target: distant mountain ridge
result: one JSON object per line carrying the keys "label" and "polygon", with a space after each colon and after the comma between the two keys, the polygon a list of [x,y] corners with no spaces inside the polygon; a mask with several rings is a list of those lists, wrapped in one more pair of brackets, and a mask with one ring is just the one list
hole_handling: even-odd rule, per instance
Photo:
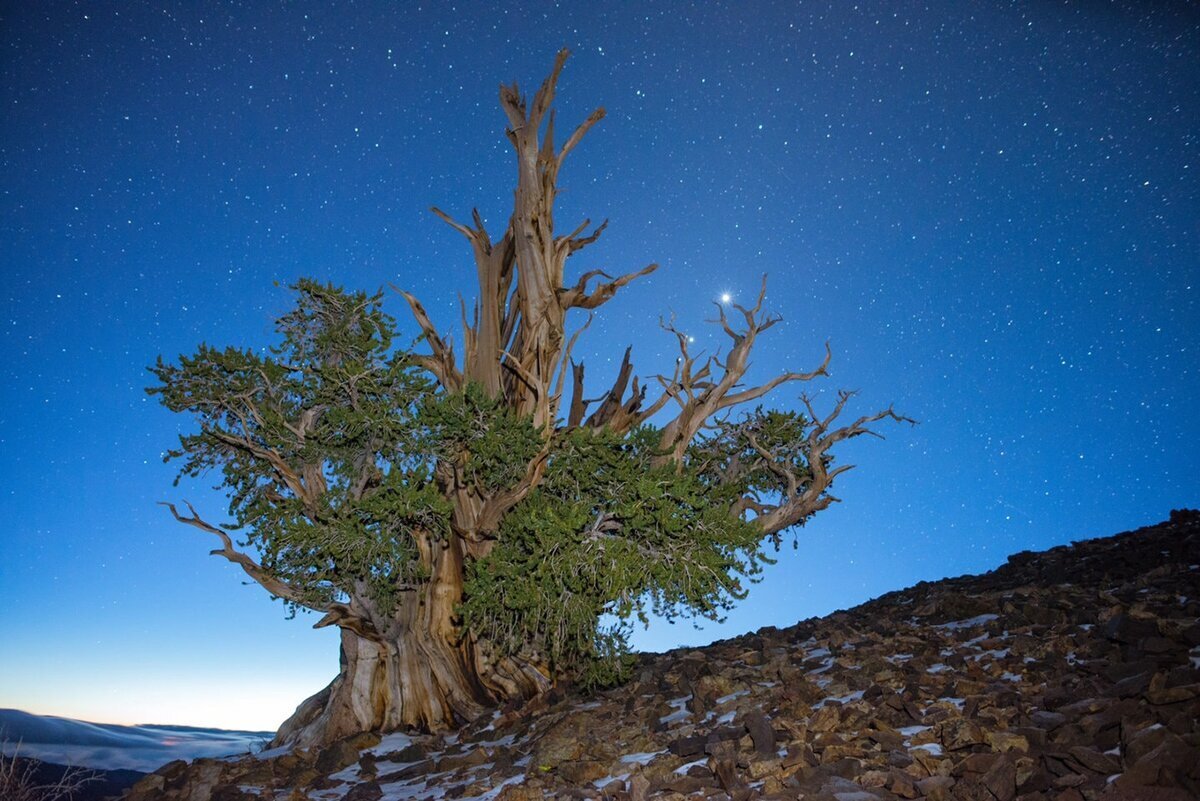
{"label": "distant mountain ridge", "polygon": [[16,709],[0,709],[0,737],[6,742],[5,749],[9,754],[18,747],[20,755],[52,763],[108,770],[152,771],[173,760],[245,754],[258,749],[273,736],[273,732],[256,732],[170,725],[142,725],[134,726],[94,723],[67,718],[36,715]]}

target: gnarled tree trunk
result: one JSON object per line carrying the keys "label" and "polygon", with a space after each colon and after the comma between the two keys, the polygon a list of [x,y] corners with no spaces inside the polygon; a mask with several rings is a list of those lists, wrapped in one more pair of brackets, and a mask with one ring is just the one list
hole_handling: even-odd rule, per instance
{"label": "gnarled tree trunk", "polygon": [[[424,551],[431,568],[430,580],[419,589],[404,593],[398,606],[388,614],[373,613],[362,618],[367,624],[341,628],[341,663],[339,675],[326,688],[304,702],[281,727],[271,745],[317,746],[365,731],[384,731],[402,729],[443,730],[470,720],[495,703],[531,697],[549,688],[548,672],[538,666],[512,658],[490,661],[485,647],[462,631],[455,621],[455,608],[462,598],[463,556],[458,537],[452,535],[448,541],[433,541]],[[351,605],[369,611],[370,605],[361,601]]]}

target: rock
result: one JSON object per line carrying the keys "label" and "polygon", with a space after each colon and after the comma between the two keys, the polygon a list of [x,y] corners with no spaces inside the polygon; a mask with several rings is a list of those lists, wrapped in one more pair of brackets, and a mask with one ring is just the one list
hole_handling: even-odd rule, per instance
{"label": "rock", "polygon": [[1048,731],[1052,731],[1065,723],[1067,719],[1065,715],[1061,713],[1043,710],[1039,710],[1032,713],[1031,720],[1034,726]]}
{"label": "rock", "polygon": [[957,718],[944,722],[940,728],[940,738],[943,746],[950,751],[960,750],[978,744],[985,743],[982,729],[972,721],[964,718]]}
{"label": "rock", "polygon": [[343,801],[376,801],[382,797],[383,792],[379,784],[374,781],[365,781],[354,785],[347,794],[343,797]]}
{"label": "rock", "polygon": [[438,760],[435,769],[440,772],[454,770],[460,768],[481,765],[491,761],[491,755],[485,748],[472,748],[464,752],[444,757]]}
{"label": "rock", "polygon": [[1012,801],[1017,791],[1017,766],[1015,761],[1007,756],[1001,756],[984,775],[981,781],[995,801]]}
{"label": "rock", "polygon": [[985,741],[992,750],[999,752],[1016,751],[1026,753],[1031,749],[1027,736],[1015,732],[1005,731],[985,731],[984,735]]}
{"label": "rock", "polygon": [[1177,736],[1168,732],[1156,747],[1143,755],[1127,769],[1117,780],[1122,787],[1141,786],[1178,787],[1200,795],[1200,748],[1190,745]]}
{"label": "rock", "polygon": [[561,720],[547,731],[537,742],[532,753],[532,765],[540,771],[549,771],[564,763],[580,759],[584,752],[584,743],[580,736],[581,732],[588,731],[586,716],[582,713],[575,713]]}
{"label": "rock", "polygon": [[756,751],[760,756],[773,757],[776,751],[776,737],[771,725],[761,712],[753,712],[744,716],[742,721],[753,742]]}
{"label": "rock", "polygon": [[580,760],[560,763],[556,768],[558,775],[572,784],[582,785],[591,783],[609,774],[607,767],[603,764],[594,760]]}
{"label": "rock", "polygon": [[319,773],[326,774],[333,773],[359,761],[359,749],[350,740],[340,740],[322,749],[319,753],[314,767]]}
{"label": "rock", "polygon": [[706,750],[711,756],[709,767],[717,778],[722,788],[736,801],[742,801],[750,795],[749,791],[745,784],[737,774],[736,761],[736,750],[733,743],[727,740],[709,744]]}
{"label": "rock", "polygon": [[909,799],[917,798],[918,792],[916,784],[910,776],[899,770],[893,769],[888,772],[888,780],[885,786],[891,792],[900,798]]}
{"label": "rock", "polygon": [[917,791],[931,801],[942,801],[947,798],[950,791],[955,785],[955,780],[948,776],[934,775],[916,782]]}
{"label": "rock", "polygon": [[1071,746],[1068,751],[1073,760],[1085,769],[1094,773],[1107,776],[1121,772],[1120,762],[1114,757],[1087,746]]}
{"label": "rock", "polygon": [[671,753],[681,757],[693,757],[704,753],[704,749],[707,742],[707,737],[700,735],[695,736],[681,737],[669,742],[668,749]]}
{"label": "rock", "polygon": [[1144,638],[1158,635],[1158,626],[1151,620],[1135,619],[1125,614],[1118,614],[1109,620],[1104,627],[1104,634],[1110,640],[1118,642],[1132,644]]}
{"label": "rock", "polygon": [[650,782],[642,773],[638,772],[631,777],[629,784],[630,801],[646,801],[650,790]]}
{"label": "rock", "polygon": [[827,705],[816,711],[812,716],[807,727],[815,732],[827,732],[832,731],[839,726],[841,718],[840,708],[832,705]]}

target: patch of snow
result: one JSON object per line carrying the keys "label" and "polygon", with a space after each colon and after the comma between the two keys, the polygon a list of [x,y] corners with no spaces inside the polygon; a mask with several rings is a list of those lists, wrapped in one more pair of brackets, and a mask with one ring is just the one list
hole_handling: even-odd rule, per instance
{"label": "patch of snow", "polygon": [[689,769],[695,766],[706,766],[708,762],[708,758],[704,758],[684,764],[680,766],[673,771],[675,775],[685,775]]}
{"label": "patch of snow", "polygon": [[614,781],[620,781],[623,783],[628,780],[632,774],[628,772],[612,776],[607,776],[594,780],[592,783],[596,789],[600,789],[604,787],[608,784]]}
{"label": "patch of snow", "polygon": [[930,674],[937,674],[951,670],[950,667],[942,663],[936,663],[927,667],[926,672]]}
{"label": "patch of snow", "polygon": [[1120,756],[1120,746],[1118,745],[1104,752],[1105,755]]}
{"label": "patch of snow", "polygon": [[995,614],[983,614],[972,618],[935,625],[931,628],[947,630],[958,630],[976,627],[999,619],[999,615]]}
{"label": "patch of snow", "polygon": [[910,750],[916,750],[918,749],[928,751],[931,755],[940,756],[943,754],[943,749],[941,745],[937,743],[927,743],[911,746]]}
{"label": "patch of snow", "polygon": [[994,660],[1006,658],[1009,653],[1009,649],[998,649],[996,650],[986,651],[976,654],[971,655],[967,658],[972,661],[979,662],[986,658],[990,658]]}
{"label": "patch of snow", "polygon": [[726,695],[716,699],[714,703],[718,706],[749,694],[749,690],[741,690]]}
{"label": "patch of snow", "polygon": [[717,718],[716,723],[719,725],[725,725],[733,722],[736,716],[736,712],[730,712],[726,713]]}
{"label": "patch of snow", "polygon": [[911,726],[905,727],[896,730],[896,731],[908,739],[920,733],[931,729],[933,727],[920,725],[915,725]]}
{"label": "patch of snow", "polygon": [[890,656],[884,657],[885,661],[894,664],[910,660],[914,657],[914,654],[908,653],[898,654]]}
{"label": "patch of snow", "polygon": [[834,664],[834,659],[830,657],[826,659],[820,667],[807,671],[806,675],[811,676],[823,673],[831,669]]}
{"label": "patch of snow", "polygon": [[943,697],[936,700],[950,703],[956,706],[960,710],[964,709],[965,699],[952,697]]}
{"label": "patch of snow", "polygon": [[396,751],[401,751],[413,743],[412,737],[400,732],[385,735],[377,745],[367,749],[364,752],[377,756]]}
{"label": "patch of snow", "polygon": [[620,762],[624,764],[630,764],[647,765],[656,757],[667,752],[664,750],[653,752],[645,752],[628,754],[620,758]]}
{"label": "patch of snow", "polygon": [[291,752],[293,747],[292,745],[285,745],[270,749],[265,749],[252,755],[254,758],[263,760],[272,759],[276,757],[284,755]]}
{"label": "patch of snow", "polygon": [[[525,778],[524,774],[517,774],[505,779],[500,783],[481,795],[461,799],[460,801],[493,801],[506,787],[510,785],[523,783]],[[439,788],[438,798],[445,794],[443,789]],[[386,795],[384,799],[380,799],[380,801],[385,801]]]}
{"label": "patch of snow", "polygon": [[805,658],[807,659],[828,657],[832,655],[830,650],[825,647],[821,647],[807,653]]}
{"label": "patch of snow", "polygon": [[864,690],[858,690],[843,696],[837,697],[827,697],[822,699],[813,706],[813,710],[823,708],[829,702],[836,701],[841,704],[845,704],[853,701],[862,699],[864,695]]}
{"label": "patch of snow", "polygon": [[350,765],[342,770],[330,775],[330,778],[336,781],[349,782],[353,782],[359,779],[361,772],[361,766],[357,762]]}
{"label": "patch of snow", "polygon": [[1001,678],[1004,680],[1016,683],[1019,683],[1023,681],[1023,677],[1017,674],[1012,673],[1007,671],[1002,674]]}
{"label": "patch of snow", "polygon": [[500,738],[486,741],[478,741],[474,743],[474,747],[484,747],[491,748],[512,746],[516,741],[516,734],[509,734]]}
{"label": "patch of snow", "polygon": [[670,724],[684,720],[690,716],[691,712],[685,708],[676,711],[660,718],[659,721],[662,724]]}

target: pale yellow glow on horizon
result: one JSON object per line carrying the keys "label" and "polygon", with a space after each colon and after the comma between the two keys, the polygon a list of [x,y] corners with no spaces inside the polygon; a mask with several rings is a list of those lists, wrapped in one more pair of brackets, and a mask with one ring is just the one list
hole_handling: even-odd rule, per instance
{"label": "pale yellow glow on horizon", "polygon": [[24,688],[5,686],[0,689],[0,707],[19,709],[34,714],[69,718],[91,722],[124,725],[172,725],[256,731],[273,731],[294,712],[297,705],[325,686],[265,681],[239,683],[236,687],[216,682],[158,682],[147,684],[106,681],[103,687],[45,688]]}

